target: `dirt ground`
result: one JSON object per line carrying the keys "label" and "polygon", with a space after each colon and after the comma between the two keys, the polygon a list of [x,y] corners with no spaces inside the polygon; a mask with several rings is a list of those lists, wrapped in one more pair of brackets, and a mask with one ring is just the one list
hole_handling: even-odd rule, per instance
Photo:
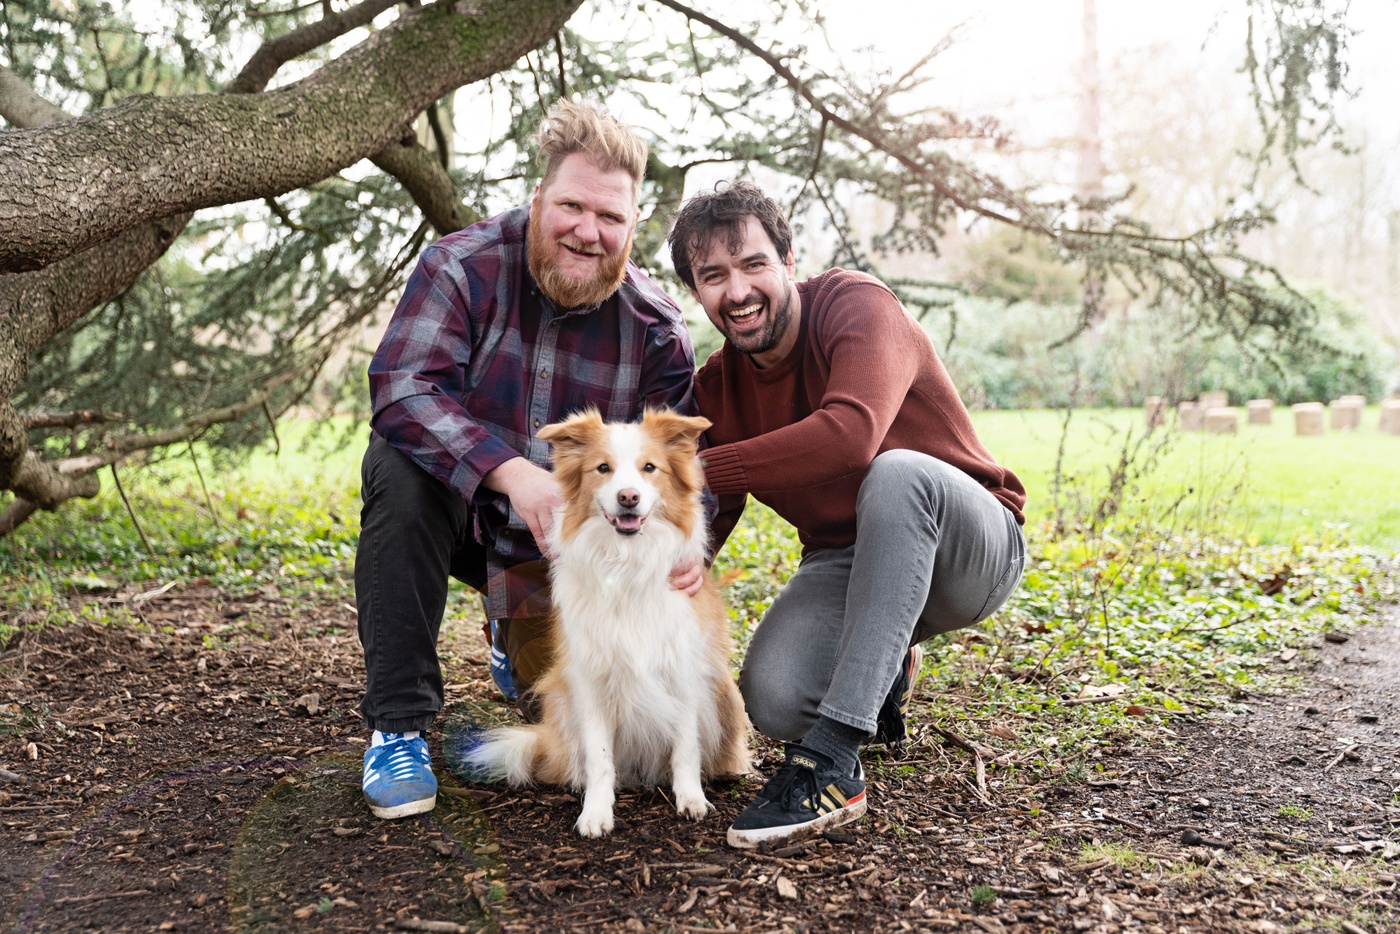
{"label": "dirt ground", "polygon": [[[1303,689],[1293,696],[1247,697],[1230,710],[1174,722],[1179,745],[1119,746],[1082,775],[1033,786],[992,785],[982,799],[966,752],[923,723],[901,759],[869,753],[871,816],[839,832],[773,852],[741,853],[723,845],[724,829],[760,787],[753,781],[711,786],[715,813],[699,824],[679,820],[661,791],[623,792],[612,837],[585,841],[571,832],[578,800],[556,788],[524,792],[459,783],[446,766],[441,743],[467,721],[498,716],[475,623],[446,627],[450,711],[432,746],[444,787],[434,813],[393,823],[372,819],[359,796],[361,661],[350,606],[291,604],[271,590],[239,599],[200,585],[147,594],[112,593],[88,599],[127,608],[143,626],[77,624],[26,631],[0,653],[0,920],[8,931],[730,931],[1263,932],[1287,930],[1400,931],[1400,624],[1360,629],[1344,643],[1320,643]],[[780,756],[765,744],[765,774]]]}

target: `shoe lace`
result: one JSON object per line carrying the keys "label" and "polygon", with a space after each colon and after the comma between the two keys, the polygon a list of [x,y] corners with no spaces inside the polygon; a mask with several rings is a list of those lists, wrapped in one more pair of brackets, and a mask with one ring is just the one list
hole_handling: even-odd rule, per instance
{"label": "shoe lace", "polygon": [[790,806],[804,799],[814,799],[817,791],[816,776],[812,769],[793,763],[785,763],[761,791],[759,797]]}
{"label": "shoe lace", "polygon": [[380,769],[392,780],[400,780],[412,778],[422,764],[421,757],[416,753],[411,740],[400,738],[386,739],[377,763]]}

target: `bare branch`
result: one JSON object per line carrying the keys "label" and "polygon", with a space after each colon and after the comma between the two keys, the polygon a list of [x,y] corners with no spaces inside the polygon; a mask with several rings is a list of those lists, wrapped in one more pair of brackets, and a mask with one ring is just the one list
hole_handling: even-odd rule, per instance
{"label": "bare branch", "polygon": [[423,214],[440,236],[460,229],[480,219],[459,199],[451,178],[439,160],[414,139],[407,146],[398,140],[373,155],[370,160],[383,171],[397,179],[413,198]]}
{"label": "bare branch", "polygon": [[36,504],[21,498],[15,498],[0,516],[0,537],[4,537],[17,528],[38,512],[39,508]]}
{"label": "bare branch", "polygon": [[70,118],[70,115],[35,92],[28,84],[7,68],[0,66],[0,115],[14,127],[31,128]]}
{"label": "bare branch", "polygon": [[265,43],[252,56],[239,74],[225,89],[225,93],[238,94],[254,93],[263,90],[282,65],[323,45],[355,29],[369,24],[376,16],[395,5],[398,0],[367,0],[339,14],[329,13],[316,23],[289,32]]}
{"label": "bare branch", "polygon": [[21,414],[20,420],[26,430],[63,427],[74,428],[80,425],[102,423],[123,420],[121,413],[112,413],[95,410],[78,410],[73,412],[59,413],[44,413],[40,412]]}

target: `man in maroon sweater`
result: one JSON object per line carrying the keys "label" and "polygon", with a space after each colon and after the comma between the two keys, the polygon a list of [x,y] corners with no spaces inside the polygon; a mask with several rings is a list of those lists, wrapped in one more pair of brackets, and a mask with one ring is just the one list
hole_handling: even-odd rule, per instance
{"label": "man in maroon sweater", "polygon": [[775,203],[750,183],[734,182],[694,197],[681,209],[669,241],[675,268],[726,340],[696,375],[696,400],[712,424],[704,457],[707,482],[721,503],[712,538],[716,553],[736,524],[750,494],[795,526],[803,547],[803,561],[754,634],[739,680],[750,717],[763,734],[787,742],[785,763],[728,831],[728,844],[742,848],[794,839],[853,820],[867,808],[858,747],[867,741],[902,743],[905,711],[923,660],[918,644],[933,635],[978,623],[996,611],[1016,587],[1025,564],[1024,488],[1015,475],[996,463],[977,437],[970,418],[927,335],[888,288],[867,274],[834,269],[797,283],[789,224]]}

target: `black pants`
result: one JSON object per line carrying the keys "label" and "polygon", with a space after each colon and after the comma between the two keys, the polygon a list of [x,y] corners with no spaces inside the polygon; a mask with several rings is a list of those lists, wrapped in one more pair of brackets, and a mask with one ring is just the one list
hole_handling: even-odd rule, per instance
{"label": "black pants", "polygon": [[[487,586],[487,548],[474,540],[472,508],[461,497],[375,434],[362,461],[362,498],[361,531],[354,569],[359,632],[366,663],[366,691],[360,709],[368,728],[391,732],[427,729],[443,706],[443,679],[436,647],[451,576],[481,591]],[[503,633],[518,687],[524,694],[547,663],[548,645],[539,638],[548,630],[545,618],[513,619]],[[544,579],[543,568],[518,570]]]}

